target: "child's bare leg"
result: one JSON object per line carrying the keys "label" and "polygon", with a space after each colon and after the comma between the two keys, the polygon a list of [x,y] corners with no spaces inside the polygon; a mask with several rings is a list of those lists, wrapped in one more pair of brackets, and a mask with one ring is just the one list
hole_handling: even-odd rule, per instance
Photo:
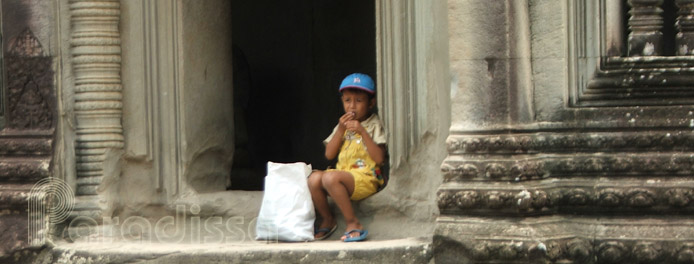
{"label": "child's bare leg", "polygon": [[[323,187],[333,199],[341,211],[346,221],[346,230],[349,231],[355,229],[364,229],[355,215],[351,202],[350,197],[354,190],[355,186],[354,179],[351,173],[340,171],[330,171],[323,174],[322,179]],[[358,234],[352,234],[352,236],[358,236]]]}
{"label": "child's bare leg", "polygon": [[[324,173],[323,171],[315,171],[311,173],[308,179],[308,184],[309,188],[312,198],[314,206],[316,210],[321,217],[322,221],[319,228],[330,228],[336,225],[336,221],[333,216],[330,210],[327,200],[327,194],[322,185],[322,180]],[[318,237],[324,235],[323,233],[318,233],[313,236]]]}

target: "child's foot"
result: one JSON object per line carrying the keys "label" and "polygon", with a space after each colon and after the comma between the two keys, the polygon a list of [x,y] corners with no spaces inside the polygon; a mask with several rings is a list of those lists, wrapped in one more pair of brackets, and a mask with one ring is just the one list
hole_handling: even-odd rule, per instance
{"label": "child's foot", "polygon": [[359,232],[353,231],[355,232],[351,232],[349,231],[358,230],[363,230],[363,226],[361,224],[357,223],[358,224],[347,224],[347,227],[345,232],[350,232],[342,236],[341,239],[343,241],[348,238],[352,238],[359,237],[361,234]]}
{"label": "child's foot", "polygon": [[337,222],[333,219],[328,221],[324,219],[316,230],[320,230],[314,234],[314,239],[319,240],[325,239],[326,238],[332,234],[335,230],[337,226]]}

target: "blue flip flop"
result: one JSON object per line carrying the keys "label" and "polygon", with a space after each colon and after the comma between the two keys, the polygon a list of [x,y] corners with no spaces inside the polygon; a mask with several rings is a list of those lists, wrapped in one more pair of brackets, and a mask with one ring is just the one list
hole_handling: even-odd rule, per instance
{"label": "blue flip flop", "polygon": [[[344,233],[344,235],[348,238],[346,238],[342,241],[347,242],[354,242],[361,241],[365,240],[368,234],[368,231],[366,230],[354,229]],[[358,237],[350,237],[350,234],[356,232],[360,233]]]}
{"label": "blue flip flop", "polygon": [[315,230],[314,234],[321,233],[326,233],[322,236],[314,239],[315,240],[323,240],[329,237],[336,231],[337,227],[337,225],[335,225],[331,228],[319,228]]}

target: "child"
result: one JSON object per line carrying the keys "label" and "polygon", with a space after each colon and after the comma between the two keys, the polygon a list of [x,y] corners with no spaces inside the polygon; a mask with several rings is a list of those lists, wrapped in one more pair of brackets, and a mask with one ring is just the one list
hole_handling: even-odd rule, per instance
{"label": "child", "polygon": [[340,117],[339,122],[329,137],[324,140],[326,147],[325,156],[330,161],[338,155],[337,170],[315,171],[309,176],[308,183],[314,205],[322,220],[314,235],[317,240],[322,240],[330,236],[337,228],[337,223],[329,208],[327,201],[327,195],[331,196],[345,217],[346,225],[346,231],[341,239],[346,242],[361,241],[365,239],[368,233],[359,222],[354,213],[350,200],[361,200],[377,192],[380,186],[384,183],[380,171],[380,165],[384,162],[386,151],[386,139],[384,130],[380,120],[376,114],[371,112],[376,103],[375,96],[375,90],[373,80],[366,74],[354,73],[346,77],[342,82],[339,89],[345,114]]}

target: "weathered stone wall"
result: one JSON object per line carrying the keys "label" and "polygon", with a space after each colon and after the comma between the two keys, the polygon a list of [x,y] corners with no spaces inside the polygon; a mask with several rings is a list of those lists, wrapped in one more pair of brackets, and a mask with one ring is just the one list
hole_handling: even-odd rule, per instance
{"label": "weathered stone wall", "polygon": [[453,99],[451,134],[447,141],[449,154],[442,166],[444,182],[439,189],[437,201],[441,212],[434,239],[436,260],[468,263],[512,262],[620,263],[692,261],[691,246],[694,235],[691,231],[692,189],[694,185],[691,134],[692,107],[686,102],[690,97],[686,90],[676,91],[680,80],[689,79],[690,61],[682,58],[602,58],[608,53],[598,43],[605,32],[598,21],[620,17],[604,17],[591,11],[602,7],[577,1],[479,1],[449,0],[450,65],[458,84]]}
{"label": "weathered stone wall", "polygon": [[162,211],[168,206],[172,209],[177,200],[202,193],[223,191],[227,188],[234,145],[233,128],[231,28],[230,5],[227,1],[171,1],[167,2],[147,1],[122,1],[123,20],[120,27],[123,38],[124,126],[125,142],[122,168],[123,172],[118,181],[112,183],[118,190],[114,197],[120,208],[118,213],[121,217],[133,215],[163,216]]}
{"label": "weathered stone wall", "polygon": [[377,48],[380,76],[380,110],[389,131],[389,149],[391,157],[390,183],[383,191],[357,204],[360,215],[373,222],[366,225],[375,234],[374,238],[399,238],[413,236],[429,236],[433,233],[434,222],[439,213],[435,201],[436,189],[441,183],[439,163],[446,157],[445,138],[447,137],[451,116],[450,96],[451,98],[447,35],[446,6],[445,1],[377,1]]}

